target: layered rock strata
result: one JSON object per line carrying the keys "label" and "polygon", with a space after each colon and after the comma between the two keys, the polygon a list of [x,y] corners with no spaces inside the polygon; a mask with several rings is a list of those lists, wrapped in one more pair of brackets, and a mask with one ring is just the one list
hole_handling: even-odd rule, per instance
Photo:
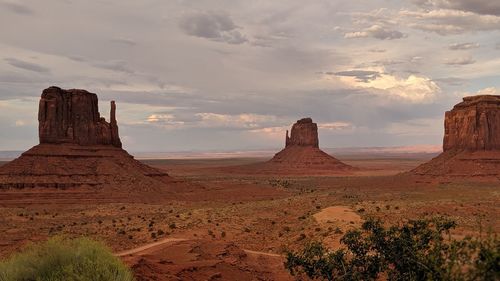
{"label": "layered rock strata", "polygon": [[462,102],[454,106],[453,109],[445,113],[443,148],[443,152],[437,157],[411,171],[414,174],[423,176],[444,177],[460,177],[464,178],[481,177],[491,177],[500,179],[500,96],[496,95],[481,95],[477,96],[464,97]]}
{"label": "layered rock strata", "polygon": [[39,112],[38,116],[39,126],[39,134],[40,144],[49,143],[71,143],[81,145],[111,145],[121,148],[122,146],[118,133],[118,128],[116,118],[116,105],[114,101],[111,101],[110,123],[106,122],[105,118],[101,117],[98,108],[98,98],[96,94],[78,89],[64,90],[57,87],[51,87],[43,91],[39,104]]}
{"label": "layered rock strata", "polygon": [[285,141],[285,148],[279,152],[268,162],[267,169],[277,168],[283,171],[290,170],[302,170],[305,172],[314,172],[314,170],[329,171],[348,171],[354,168],[343,163],[337,159],[319,149],[318,126],[313,122],[311,118],[303,118],[293,124],[289,135],[287,130]]}
{"label": "layered rock strata", "polygon": [[39,134],[40,144],[23,153],[20,157],[0,167],[0,189],[45,187],[50,188],[71,188],[83,186],[101,188],[110,188],[122,191],[133,191],[159,189],[170,179],[166,173],[146,165],[136,160],[123,149],[119,136],[116,114],[116,104],[112,100],[109,124],[99,113],[97,95],[86,91],[77,89],[65,90],[55,87],[51,87],[43,91],[39,105]]}

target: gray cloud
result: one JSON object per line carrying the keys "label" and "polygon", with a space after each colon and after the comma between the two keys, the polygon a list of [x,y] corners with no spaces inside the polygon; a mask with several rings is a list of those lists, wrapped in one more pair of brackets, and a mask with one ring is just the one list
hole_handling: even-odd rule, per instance
{"label": "gray cloud", "polygon": [[0,6],[1,6],[14,13],[21,15],[30,15],[34,14],[33,10],[26,6],[19,3],[9,2],[5,1],[1,1],[3,2],[0,2]]}
{"label": "gray cloud", "polygon": [[362,38],[371,37],[382,40],[388,40],[399,39],[407,37],[407,35],[399,31],[385,28],[379,25],[374,25],[370,27],[365,29],[361,31],[349,32],[344,34],[345,39],[346,38]]}
{"label": "gray cloud", "polygon": [[472,12],[475,13],[487,15],[495,15],[500,16],[500,2],[492,0],[429,0],[412,0],[416,5],[424,7],[431,7],[447,9],[453,9]]}
{"label": "gray cloud", "polygon": [[464,65],[468,65],[473,64],[476,62],[472,57],[468,56],[469,57],[462,57],[449,59],[445,61],[445,64],[455,66]]}
{"label": "gray cloud", "polygon": [[120,60],[114,60],[116,61],[101,62],[97,62],[92,64],[93,66],[104,69],[111,70],[117,72],[129,73],[134,73],[134,70],[130,69],[128,66],[126,61]]}
{"label": "gray cloud", "polygon": [[71,56],[66,56],[70,59],[77,62],[84,62],[88,60],[84,58],[84,57],[76,55],[69,55]]}
{"label": "gray cloud", "polygon": [[468,82],[468,80],[466,79],[454,77],[446,77],[442,78],[434,79],[434,81],[441,83],[443,83],[450,86],[463,86],[467,84]]}
{"label": "gray cloud", "polygon": [[456,43],[449,45],[449,49],[452,50],[466,50],[470,49],[479,48],[480,46],[480,44],[476,43],[472,43],[468,42],[470,43]]}
{"label": "gray cloud", "polygon": [[241,44],[248,41],[244,35],[240,33],[239,28],[233,21],[230,16],[224,13],[216,12],[197,12],[199,13],[186,14],[180,21],[179,26],[183,32],[189,35],[208,39],[213,41],[224,42],[230,44]]}
{"label": "gray cloud", "polygon": [[22,69],[40,73],[47,73],[51,71],[48,68],[34,63],[28,62],[14,58],[5,58],[5,60],[9,65]]}
{"label": "gray cloud", "polygon": [[348,77],[352,77],[356,78],[357,81],[364,82],[368,82],[375,79],[381,75],[380,73],[376,71],[356,70],[351,70],[347,71],[342,71],[333,73],[331,72],[327,72],[324,74],[332,75]]}
{"label": "gray cloud", "polygon": [[111,42],[120,44],[129,46],[133,46],[137,45],[137,42],[131,39],[127,38],[117,37],[118,38],[113,38],[110,40]]}

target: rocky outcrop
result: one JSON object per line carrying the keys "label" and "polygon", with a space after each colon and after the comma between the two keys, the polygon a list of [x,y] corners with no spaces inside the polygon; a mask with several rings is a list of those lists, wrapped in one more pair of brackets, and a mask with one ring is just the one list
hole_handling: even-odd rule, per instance
{"label": "rocky outcrop", "polygon": [[304,118],[299,120],[293,125],[291,129],[291,134],[289,138],[287,130],[286,132],[286,138],[285,147],[294,146],[302,146],[319,147],[318,132],[318,128],[316,123],[313,123],[311,118]]}
{"label": "rocky outcrop", "polygon": [[41,144],[46,143],[58,144],[59,143],[71,143],[81,145],[112,145],[116,147],[121,147],[122,145],[119,137],[116,119],[116,106],[114,101],[111,102],[110,123],[106,122],[104,118],[100,116],[98,105],[98,98],[96,94],[78,89],[64,90],[57,87],[51,87],[44,90],[41,97],[39,105],[39,138]]}
{"label": "rocky outcrop", "polygon": [[262,166],[262,170],[266,170],[266,173],[287,174],[287,173],[294,174],[336,173],[354,170],[354,168],[345,164],[332,156],[319,149],[318,126],[313,122],[311,118],[304,118],[299,120],[292,126],[290,135],[286,132],[285,148],[276,154],[272,159]]}
{"label": "rocky outcrop", "polygon": [[500,96],[488,95],[465,97],[462,102],[454,106],[452,110],[445,113],[445,130],[443,142],[443,151],[440,155],[428,162],[423,164],[411,171],[411,173],[421,176],[429,176],[439,178],[484,178],[486,177],[500,180]]}
{"label": "rocky outcrop", "polygon": [[460,149],[472,151],[481,150],[500,150],[500,96],[486,95],[467,97],[463,98],[463,102],[455,105],[453,109],[445,113],[445,131],[443,145],[443,150],[446,151],[456,149]]}
{"label": "rocky outcrop", "polygon": [[20,157],[0,167],[0,189],[47,188],[65,189],[70,188],[85,187],[96,188],[100,190],[113,190],[113,196],[124,192],[153,191],[160,191],[164,189],[166,183],[170,183],[171,179],[165,172],[148,166],[136,160],[123,149],[119,136],[116,114],[116,103],[111,101],[110,123],[99,115],[97,95],[83,90],[64,90],[57,87],[51,87],[43,91],[39,106],[39,132],[40,144],[23,153]]}

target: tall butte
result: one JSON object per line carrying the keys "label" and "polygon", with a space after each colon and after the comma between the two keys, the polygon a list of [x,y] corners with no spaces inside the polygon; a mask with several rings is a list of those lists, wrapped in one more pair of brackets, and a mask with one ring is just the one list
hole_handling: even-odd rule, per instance
{"label": "tall butte", "polygon": [[116,117],[116,104],[112,100],[109,124],[99,113],[97,95],[84,90],[76,89],[66,90],[56,87],[51,87],[44,90],[41,96],[38,115],[40,144],[23,153],[20,157],[0,167],[0,189],[16,189],[41,187],[64,189],[78,187],[94,187],[99,189],[114,190],[118,193],[145,190],[160,189],[171,179],[166,173],[146,165],[136,160],[123,149],[119,135]]}
{"label": "tall butte", "polygon": [[445,113],[443,151],[439,156],[411,171],[416,175],[439,177],[491,177],[500,179],[500,96],[496,95],[480,95],[476,96],[464,97],[462,102],[454,106],[452,110]]}
{"label": "tall butte", "polygon": [[304,118],[299,120],[292,126],[290,134],[286,131],[285,148],[276,154],[272,159],[267,162],[266,168],[276,168],[282,171],[300,171],[307,173],[318,171],[331,172],[341,172],[355,169],[354,168],[338,160],[320,149],[319,150],[318,128],[317,124],[313,122],[311,118]]}

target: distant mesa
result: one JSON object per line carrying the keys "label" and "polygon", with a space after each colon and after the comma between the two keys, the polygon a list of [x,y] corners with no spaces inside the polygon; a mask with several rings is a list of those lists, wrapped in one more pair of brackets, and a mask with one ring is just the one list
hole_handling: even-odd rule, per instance
{"label": "distant mesa", "polygon": [[285,148],[276,154],[272,159],[267,162],[266,168],[277,169],[282,171],[295,170],[306,172],[325,171],[335,172],[336,171],[347,171],[355,169],[319,149],[318,129],[317,124],[313,122],[311,118],[304,118],[297,121],[292,127],[290,133],[286,132],[285,144]]}
{"label": "distant mesa", "polygon": [[445,113],[443,148],[443,152],[437,157],[413,170],[413,174],[440,177],[494,177],[500,179],[500,96],[496,95],[480,95],[476,96],[464,97],[462,102],[454,106],[452,110]]}
{"label": "distant mesa", "polygon": [[20,157],[0,167],[0,189],[47,187],[45,188],[63,188],[85,187],[115,189],[116,193],[160,189],[171,179],[166,173],[146,165],[136,160],[123,149],[119,135],[116,117],[116,103],[111,101],[110,123],[101,117],[99,112],[97,95],[84,90],[76,89],[66,90],[56,87],[50,87],[43,91],[39,105],[39,136],[40,144],[23,153]]}

